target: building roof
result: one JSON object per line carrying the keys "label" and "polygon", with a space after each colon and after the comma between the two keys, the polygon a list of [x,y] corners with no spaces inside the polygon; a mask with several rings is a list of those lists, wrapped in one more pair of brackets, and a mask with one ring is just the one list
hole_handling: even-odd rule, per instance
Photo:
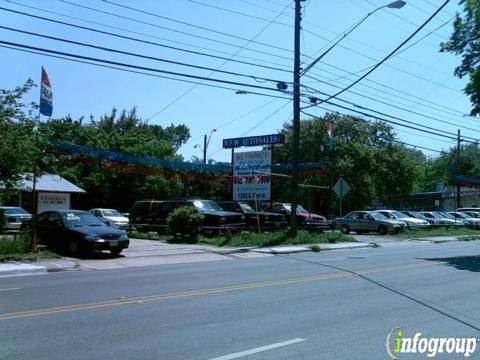
{"label": "building roof", "polygon": [[[43,174],[37,178],[35,188],[36,192],[48,192],[71,193],[86,193],[86,191],[65,179],[59,175],[51,174]],[[33,186],[33,174],[25,174],[22,180],[20,180],[17,189],[28,191],[31,191]]]}

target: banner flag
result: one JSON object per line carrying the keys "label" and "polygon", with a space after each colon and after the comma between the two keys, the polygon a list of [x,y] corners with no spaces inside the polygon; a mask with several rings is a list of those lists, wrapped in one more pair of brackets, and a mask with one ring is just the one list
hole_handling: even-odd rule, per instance
{"label": "banner flag", "polygon": [[40,100],[40,113],[46,116],[51,116],[53,109],[53,95],[50,82],[48,76],[42,65],[41,83]]}

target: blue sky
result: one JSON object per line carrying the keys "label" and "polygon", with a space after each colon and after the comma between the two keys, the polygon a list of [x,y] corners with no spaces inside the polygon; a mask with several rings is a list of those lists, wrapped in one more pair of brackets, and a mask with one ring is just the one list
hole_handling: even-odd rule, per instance
{"label": "blue sky", "polygon": [[[0,29],[0,38],[5,41],[162,70],[236,82],[275,89],[277,81],[292,82],[293,53],[293,0],[197,0],[155,1],[111,0],[115,3],[138,10],[127,9],[102,0],[42,0],[0,1],[2,7],[152,42],[158,45],[141,43],[53,23],[0,10],[1,25],[13,28],[177,62],[246,75],[239,76],[99,50]],[[203,152],[195,144],[203,145],[203,135],[214,129],[208,149],[208,157],[220,161],[230,161],[230,152],[221,148],[223,138],[258,135],[275,133],[292,118],[292,104],[289,100],[251,94],[236,94],[239,89],[287,98],[291,96],[274,90],[252,88],[245,86],[203,82],[228,88],[217,88],[100,67],[0,47],[0,63],[3,69],[0,88],[12,89],[30,78],[39,83],[41,65],[47,70],[53,88],[54,100],[53,117],[99,116],[110,112],[113,107],[129,109],[135,106],[143,119],[158,125],[185,124],[190,128],[192,139],[179,150],[187,161],[194,155],[201,157]],[[439,42],[447,40],[452,30],[452,17],[460,8],[457,1],[452,1],[406,46],[418,42],[404,52],[393,57],[335,102],[350,107],[344,100],[423,126],[454,134],[460,127],[462,135],[477,138],[478,120],[467,116],[471,104],[462,91],[466,81],[453,76],[454,67],[461,61],[460,57],[439,52]],[[302,80],[305,92],[317,90],[330,95],[350,84],[362,70],[374,65],[417,29],[443,2],[438,0],[412,0],[402,9],[381,9],[372,15],[319,62]],[[375,9],[390,2],[381,0],[344,0],[330,1],[308,0],[302,3],[304,8],[301,42],[302,66],[306,66],[351,26]],[[396,126],[395,130],[400,141],[437,150],[448,149],[455,141]],[[323,109],[311,108],[307,112],[320,116],[327,110],[350,114],[354,112],[323,103]],[[216,58],[170,49],[159,44],[212,55]],[[38,88],[26,97],[26,101],[38,101],[39,93]],[[195,82],[199,80],[154,73]],[[431,157],[437,152],[423,151]],[[77,7],[75,3],[92,9]],[[148,15],[146,11],[163,17]]]}

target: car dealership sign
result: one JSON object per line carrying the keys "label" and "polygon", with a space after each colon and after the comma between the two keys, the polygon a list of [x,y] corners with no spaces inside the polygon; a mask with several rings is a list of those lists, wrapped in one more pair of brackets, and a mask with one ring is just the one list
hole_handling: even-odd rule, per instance
{"label": "car dealership sign", "polygon": [[251,146],[258,146],[278,144],[284,144],[285,139],[283,134],[272,134],[270,135],[266,135],[256,136],[237,138],[223,139],[223,148],[227,149],[230,148],[246,147]]}
{"label": "car dealership sign", "polygon": [[270,150],[265,150],[261,151],[256,151],[235,153],[233,157],[233,164],[234,168],[233,175],[233,201],[247,201],[256,200],[266,201],[270,200],[271,179],[269,174],[271,170],[271,158],[272,154]]}

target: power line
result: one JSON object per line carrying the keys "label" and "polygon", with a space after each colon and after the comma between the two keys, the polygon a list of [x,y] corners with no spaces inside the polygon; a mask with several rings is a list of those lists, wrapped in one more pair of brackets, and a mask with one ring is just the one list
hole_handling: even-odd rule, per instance
{"label": "power line", "polygon": [[[393,139],[391,139],[386,141],[398,143],[404,145],[411,146],[416,148],[420,148],[426,150],[434,152],[442,153],[442,151],[425,147],[417,145],[411,144]],[[371,125],[372,125],[372,123],[364,119],[359,119],[337,111],[332,111],[326,108],[320,107],[321,108],[329,112],[329,113],[333,113],[344,117],[348,117],[354,120],[355,121],[364,121]],[[319,117],[312,114],[306,112],[302,110],[302,113],[315,119],[318,119]],[[372,135],[371,134],[365,131],[361,131],[360,129],[356,129],[356,131],[361,132],[368,135]],[[325,122],[327,120],[321,119]],[[333,122],[336,123],[336,121]]]}
{"label": "power line", "polygon": [[401,43],[391,52],[379,62],[371,69],[365,74],[361,76],[356,80],[352,83],[343,89],[336,93],[332,95],[324,101],[326,101],[336,97],[341,94],[347,91],[351,88],[369,75],[374,71],[380,66],[394,54],[404,45],[412,38],[425,26],[434,18],[436,14],[442,10],[448,3],[451,0],[446,0],[431,16],[406,39]]}
{"label": "power line", "polygon": [[[438,104],[434,102],[395,88],[367,78],[366,82],[372,83],[381,87],[392,91],[398,93],[393,95],[393,93],[385,90],[381,90],[373,86],[364,84],[364,83],[359,85],[378,91],[380,91],[385,94],[411,102],[434,110],[443,112],[447,113],[450,112],[450,114],[456,116],[463,117],[464,114],[460,111],[441,104]],[[322,63],[326,65],[335,69],[351,75],[355,74],[335,65],[324,62]],[[322,71],[335,76],[338,76],[338,74],[332,72],[324,69],[320,69]],[[426,104],[427,104],[431,104],[446,110],[440,110],[432,106]],[[407,99],[406,96],[416,100],[412,100]],[[423,101],[425,104],[420,102],[416,101],[417,100]],[[314,73],[315,75],[320,76],[319,74]],[[397,95],[397,94],[406,95],[404,96]],[[360,77],[359,75],[355,75],[356,77]],[[309,77],[309,74],[304,76]],[[332,79],[328,81],[335,81]]]}
{"label": "power line", "polygon": [[[454,134],[449,135],[438,133],[433,131],[427,130],[413,126],[400,123],[390,120],[374,115],[358,110],[348,107],[335,103],[328,101],[327,104],[347,110],[372,118],[388,123],[418,131],[449,139],[450,140],[456,140],[456,135]],[[470,143],[475,143],[474,141]]]}
{"label": "power line", "polygon": [[[187,26],[221,35],[237,39],[237,40],[248,41],[252,43],[288,52],[292,50],[261,42],[255,41],[249,41],[249,39],[217,30],[211,29],[206,27],[200,26],[183,21],[178,20],[168,17],[151,12],[146,11],[107,0],[101,0],[104,2],[122,8],[126,9],[143,14],[144,14],[159,18]],[[80,5],[65,0],[59,0],[73,5],[78,6]]]}
{"label": "power line", "polygon": [[[159,43],[152,42],[140,39],[109,32],[74,24],[64,22],[31,14],[0,7],[0,10],[8,11],[42,20],[82,29],[129,40],[162,47],[185,52],[197,55],[207,56],[224,60],[228,58],[200,52],[185,49]],[[93,21],[56,12],[47,10],[40,8],[23,4],[10,0],[3,0],[5,1],[20,6],[60,16],[71,19],[93,24],[107,28],[119,30],[128,33],[144,36],[190,47],[218,53],[232,55],[226,52],[204,47],[164,38],[150,34],[129,30],[122,28],[104,24]],[[269,69],[290,72],[289,70],[266,66],[254,63],[231,59],[230,61],[248,65],[257,66]],[[285,65],[261,59],[237,55],[237,57],[275,65],[282,66],[287,66]],[[255,52],[252,48],[247,50]],[[275,57],[275,54],[269,54]]]}
{"label": "power line", "polygon": [[[85,27],[60,21],[42,17],[34,15],[0,7],[0,9],[31,17],[60,24],[79,28],[91,31],[94,31],[108,35],[124,38],[135,41],[141,41],[139,42],[149,43],[153,45],[169,47],[164,45],[126,36]],[[72,17],[64,14],[57,13],[34,7],[22,4],[20,4],[10,0],[4,0],[14,4],[62,16],[92,23],[99,25],[117,29],[128,32],[158,38],[158,37],[131,31],[94,22],[79,18]],[[414,96],[410,94],[377,82],[367,79],[367,81],[409,96],[414,97],[425,102],[432,104],[461,113],[457,110],[446,107]],[[397,97],[437,111],[441,111],[432,107],[394,95]],[[335,68],[344,72],[348,72],[345,70],[325,62],[324,64]],[[276,68],[272,68],[275,70],[290,72],[290,70]],[[192,45],[179,42],[175,42],[183,45],[197,47]],[[190,52],[188,50],[178,48],[173,48],[177,50]],[[376,88],[366,85],[361,85],[374,89],[378,91]],[[262,66],[262,65],[248,63],[249,65]],[[237,54],[236,57],[248,58]],[[240,62],[237,60],[231,59],[232,62]],[[258,59],[253,60],[265,62],[265,61]],[[281,64],[272,63],[277,65],[284,66]],[[349,72],[349,76],[355,74]],[[215,55],[204,54],[208,56],[213,56]],[[210,51],[214,51],[216,50],[206,49]],[[462,116],[464,115],[455,115],[456,116]],[[196,48],[202,48],[201,46]],[[221,59],[227,59],[226,57]],[[326,70],[321,70],[327,72]]]}
{"label": "power line", "polygon": [[119,50],[76,41],[47,35],[13,28],[2,26],[0,24],[0,29],[5,29],[11,31],[58,41],[96,49],[109,52],[137,57],[145,59],[153,60],[170,64],[184,66],[198,69],[207,70],[213,71],[225,74],[243,77],[247,77],[255,80],[259,79],[276,83],[281,82],[277,80],[257,76],[222,70],[181,62],[155,57]]}
{"label": "power line", "polygon": [[123,63],[114,61],[91,57],[75,54],[48,49],[35,47],[23,44],[4,41],[0,40],[0,44],[3,44],[37,51],[44,52],[57,55],[68,56],[85,60],[95,61],[112,65],[116,65],[143,70],[161,73],[178,76],[197,79],[200,80],[204,80],[226,84],[244,86],[253,88],[278,92],[278,89],[258,85],[242,83],[219,79],[214,79],[201,76],[169,71],[159,69],[136,65]]}
{"label": "power line", "polygon": [[[204,40],[211,41],[234,47],[239,47],[228,42],[217,40],[199,35],[177,30],[156,24],[144,21],[121,15],[82,5],[72,2],[65,0],[58,0],[70,5],[82,8],[101,13],[115,17],[154,27],[173,32],[197,38]],[[263,43],[257,43],[260,45],[288,52],[291,52],[291,50]],[[256,52],[265,53],[263,54],[271,55],[271,54],[256,50]],[[247,42],[247,39],[241,39]],[[236,36],[230,35],[231,38]]]}
{"label": "power line", "polygon": [[[259,36],[270,26],[272,22],[276,20],[287,8],[286,5],[283,10],[274,18],[256,33],[253,38],[248,41],[233,54],[230,58],[231,59],[233,58],[249,45],[251,41],[255,40]],[[196,84],[175,99],[161,109],[149,118],[150,119],[166,110],[188,94],[196,88]],[[229,62],[227,59],[226,61],[219,65],[216,69],[219,69]],[[215,72],[211,72],[207,77],[210,77]]]}
{"label": "power line", "polygon": [[[366,95],[362,93],[350,90],[349,93],[359,96],[379,103],[385,105],[404,111],[408,112],[412,114],[421,116],[438,122],[473,131],[480,131],[480,129],[477,129],[458,124],[449,122],[445,120],[441,120],[437,118],[421,113],[415,111],[410,109],[392,104]],[[311,90],[313,94],[321,94],[326,96],[330,96],[326,93],[305,85],[303,87]],[[329,84],[331,86],[338,88],[340,88],[340,86],[333,85]],[[318,79],[316,79],[320,82],[324,83],[328,83]],[[336,98],[339,100],[344,101],[338,98]]]}
{"label": "power line", "polygon": [[[141,43],[184,52],[191,54],[205,56],[222,60],[227,60],[227,57],[220,56],[209,54],[203,52],[195,51],[164,44],[141,39],[110,32],[75,24],[65,22],[23,12],[0,7],[0,10],[8,11],[22,15],[67,26],[94,32],[119,38],[133,41]],[[173,43],[223,54],[229,54],[225,52],[172,40],[149,34],[128,30],[114,26],[104,24],[72,16],[27,5],[18,3],[10,0],[3,0],[13,4],[52,14],[101,26],[108,28],[122,31],[133,34],[145,36],[166,41]],[[231,59],[230,61],[241,64],[255,66],[271,70],[274,70],[286,72],[291,72],[290,70],[239,60]],[[280,66],[285,66],[287,65],[280,64],[265,60],[252,58],[245,56],[236,56],[238,57]],[[269,55],[275,56],[273,53]]]}
{"label": "power line", "polygon": [[[411,76],[419,79],[423,81],[431,83],[437,86],[445,88],[458,93],[459,90],[434,81],[432,80],[413,73],[390,64],[386,64],[386,66],[400,72],[407,74]],[[261,17],[256,16],[216,6],[208,4],[193,0],[188,0],[189,2],[201,5],[219,10],[228,12],[243,16],[252,18],[264,21],[269,21]],[[359,51],[355,50],[343,45],[338,45],[338,46],[351,52],[366,58],[375,61],[379,61],[376,59]],[[304,31],[323,40],[330,42],[330,40],[311,31],[307,29],[303,28],[303,32]],[[278,24],[283,25],[291,27],[293,25],[282,23],[277,23]],[[415,63],[416,65],[424,67],[423,65]],[[312,57],[307,56],[308,59]]]}
{"label": "power line", "polygon": [[[200,82],[196,82],[189,80],[182,79],[165,76],[139,71],[132,70],[118,67],[95,63],[94,62],[79,60],[52,54],[42,53],[43,49],[38,51],[23,49],[15,47],[10,46],[0,45],[0,47],[23,52],[30,53],[53,58],[56,58],[68,61],[85,64],[91,65],[99,67],[112,69],[125,72],[138,74],[170,80],[187,83],[200,85],[204,86],[232,91],[239,91],[238,88],[231,88],[223,86],[208,84]],[[277,99],[291,99],[286,97],[248,91],[249,94],[255,95],[264,96]]]}
{"label": "power line", "polygon": [[[429,36],[442,28],[448,24],[452,21],[453,21],[454,17],[452,17],[447,21],[442,24],[419,39],[403,49],[397,52],[394,56],[396,56],[399,54],[404,52],[417,44],[422,41]],[[334,81],[346,78],[351,76],[352,75],[357,75],[366,71],[372,68],[374,65],[367,67],[356,72],[348,75],[342,76],[333,80]],[[422,65],[423,67],[427,68],[432,71],[435,71],[441,74],[448,75],[448,74],[439,71],[426,66]],[[420,65],[415,62],[411,62],[418,65]]]}

